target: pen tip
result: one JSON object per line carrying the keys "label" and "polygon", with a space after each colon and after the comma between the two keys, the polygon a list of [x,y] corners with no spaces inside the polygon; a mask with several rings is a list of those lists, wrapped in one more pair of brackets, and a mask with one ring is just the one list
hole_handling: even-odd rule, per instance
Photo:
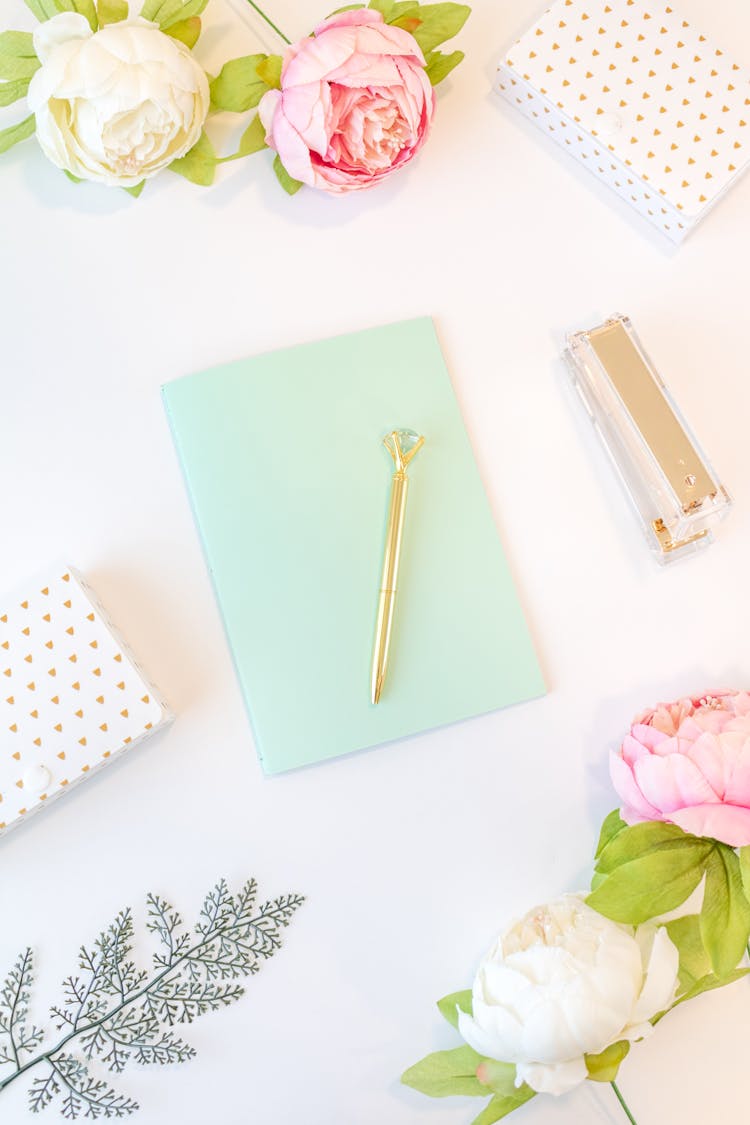
{"label": "pen tip", "polygon": [[375,679],[372,685],[372,690],[371,699],[373,704],[378,704],[381,695],[383,683],[383,676],[381,675]]}

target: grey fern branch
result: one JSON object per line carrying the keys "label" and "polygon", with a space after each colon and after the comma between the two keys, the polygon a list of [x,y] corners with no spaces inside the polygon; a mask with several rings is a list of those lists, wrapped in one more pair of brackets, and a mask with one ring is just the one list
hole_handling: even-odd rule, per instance
{"label": "grey fern branch", "polygon": [[13,1063],[18,1069],[24,1054],[28,1054],[41,1042],[42,1032],[34,1026],[29,1028],[27,1024],[28,1005],[33,974],[33,957],[31,948],[27,948],[19,957],[5,980],[0,993],[0,1066]]}
{"label": "grey fern branch", "polygon": [[134,927],[131,909],[122,910],[90,947],[80,946],[77,973],[63,980],[61,1002],[50,1009],[53,1025],[63,1035],[52,1047],[43,1047],[44,1032],[28,1024],[28,1007],[33,979],[33,960],[30,948],[19,956],[0,990],[0,1091],[38,1065],[46,1071],[32,1080],[28,1101],[30,1111],[37,1114],[57,1100],[64,1120],[127,1118],[139,1108],[137,1101],[117,1091],[89,1069],[94,1065],[120,1075],[131,1061],[139,1065],[164,1065],[189,1061],[196,1052],[171,1029],[235,1002],[245,993],[240,980],[254,974],[281,947],[281,933],[305,898],[291,894],[266,902],[256,909],[257,883],[249,879],[234,896],[223,878],[207,894],[191,936],[181,916],[164,898],[148,894],[146,930],[155,935],[160,945],[152,957],[153,975],[138,967],[133,958]]}

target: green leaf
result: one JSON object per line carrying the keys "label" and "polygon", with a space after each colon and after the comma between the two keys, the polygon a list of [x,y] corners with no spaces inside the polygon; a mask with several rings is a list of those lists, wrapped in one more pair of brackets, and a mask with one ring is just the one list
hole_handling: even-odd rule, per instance
{"label": "green leaf", "polygon": [[610,1083],[615,1080],[617,1073],[622,1062],[629,1052],[630,1044],[626,1041],[619,1041],[611,1045],[603,1051],[595,1055],[585,1055],[585,1060],[589,1078],[594,1081]]}
{"label": "green leaf", "polygon": [[431,84],[435,86],[444,80],[463,60],[465,56],[464,52],[458,50],[448,54],[435,51],[427,57],[426,74]]}
{"label": "green leaf", "polygon": [[738,855],[740,867],[740,872],[743,890],[746,898],[750,901],[750,846],[746,846],[738,849]]}
{"label": "green leaf", "polygon": [[13,81],[0,83],[0,107],[4,107],[14,103],[24,96],[28,90],[30,79],[26,78]]}
{"label": "green leaf", "polygon": [[417,13],[407,13],[402,16],[390,20],[389,23],[408,32],[413,35],[420,26],[421,22]]}
{"label": "green leaf", "polygon": [[233,154],[217,159],[217,163],[227,163],[247,156],[266,148],[265,129],[257,115],[255,115],[240,139],[238,150]]}
{"label": "green leaf", "polygon": [[187,0],[180,8],[178,13],[174,16],[166,15],[161,19],[160,24],[162,30],[166,30],[176,22],[182,22],[200,16],[207,6],[208,0]]}
{"label": "green leaf", "polygon": [[446,996],[437,1002],[437,1006],[440,1012],[443,1016],[454,1028],[458,1027],[458,1009],[470,1015],[472,1012],[472,994],[471,990],[462,990]]}
{"label": "green leaf", "polygon": [[594,856],[597,860],[605,847],[616,835],[627,827],[626,823],[622,820],[619,809],[614,809],[607,815],[602,824],[596,851]]}
{"label": "green leaf", "polygon": [[294,195],[302,186],[302,182],[291,177],[284,167],[278,154],[274,157],[273,168],[279,182],[286,192],[290,195]]}
{"label": "green leaf", "polygon": [[266,54],[255,54],[231,60],[225,63],[218,75],[210,84],[211,102],[216,109],[234,112],[244,112],[257,105],[264,93],[268,91],[269,85],[258,75],[257,67],[267,59]]}
{"label": "green leaf", "polygon": [[240,139],[238,155],[243,156],[249,155],[261,150],[266,147],[266,130],[257,114],[252,120]]}
{"label": "green leaf", "polygon": [[85,17],[94,33],[98,30],[98,18],[97,11],[94,0],[72,0],[74,11]]}
{"label": "green leaf", "polygon": [[142,192],[145,186],[146,181],[144,180],[138,184],[134,186],[130,187],[126,187],[122,189],[135,198],[138,198]]}
{"label": "green leaf", "polygon": [[6,152],[16,144],[32,136],[35,131],[35,116],[32,114],[19,123],[15,125],[0,131],[0,154]]}
{"label": "green leaf", "polygon": [[750,905],[743,891],[739,860],[734,850],[723,844],[716,844],[709,858],[706,870],[706,883],[702,909],[700,915],[700,932],[713,969],[717,976],[722,977],[734,970],[745,952],[750,934]]}
{"label": "green leaf", "polygon": [[492,1125],[523,1105],[534,1096],[535,1092],[525,1085],[514,1094],[508,1095],[496,1095],[491,1100],[470,1125]]}
{"label": "green leaf", "polygon": [[170,170],[179,174],[194,183],[203,186],[209,186],[214,180],[217,158],[213,147],[206,133],[203,130],[198,141],[186,155],[173,161],[169,166]]}
{"label": "green leaf", "polygon": [[419,4],[416,0],[403,0],[403,2],[396,2],[391,4],[390,12],[388,16],[384,17],[388,23],[393,23],[409,12],[413,12],[416,16],[418,14]]}
{"label": "green leaf", "polygon": [[171,37],[183,43],[190,49],[194,47],[200,36],[202,29],[202,22],[199,17],[195,16],[188,19],[170,25],[166,32]]}
{"label": "green leaf", "polygon": [[65,11],[76,11],[73,0],[25,0],[27,6],[40,22],[44,22],[58,14]]}
{"label": "green leaf", "polygon": [[97,0],[97,11],[99,26],[101,27],[127,19],[129,10],[127,0]]}
{"label": "green leaf", "polygon": [[484,1122],[491,1123],[501,1119],[518,1108],[533,1097],[535,1093],[526,1083],[516,1086],[516,1068],[514,1064],[488,1059],[483,1059],[477,1069],[477,1077],[482,1084],[493,1092],[494,1096],[473,1124]]}
{"label": "green leaf", "polygon": [[[707,859],[713,849],[712,842],[694,838],[678,845],[666,844],[619,866],[588,896],[587,901],[592,908],[615,921],[636,925],[675,908],[685,901],[701,880]],[[617,843],[617,836],[610,847]]]}
{"label": "green leaf", "polygon": [[62,169],[64,174],[72,183],[76,184],[80,184],[82,181],[82,179],[76,176],[67,169]]}
{"label": "green leaf", "polygon": [[163,29],[168,24],[179,21],[187,17],[183,14],[183,5],[182,0],[145,0],[140,14],[142,18],[156,23]]}
{"label": "green leaf", "polygon": [[467,1045],[453,1049],[430,1054],[404,1072],[400,1079],[402,1083],[432,1097],[442,1097],[451,1095],[486,1096],[488,1090],[476,1077],[476,1069],[483,1059]]}
{"label": "green leaf", "polygon": [[515,1064],[492,1059],[482,1059],[477,1069],[477,1076],[480,1082],[495,1094],[502,1097],[516,1097],[529,1088],[523,1083],[520,1087],[515,1086],[517,1074]]}
{"label": "green leaf", "polygon": [[280,78],[283,59],[278,55],[268,55],[256,66],[256,73],[268,88],[280,88],[281,83]]}
{"label": "green leaf", "polygon": [[476,1117],[472,1120],[471,1125],[492,1125],[503,1117],[507,1115],[502,1103],[504,1099],[493,1097],[491,1100]]}
{"label": "green leaf", "polygon": [[25,0],[26,5],[39,22],[44,22],[57,12],[56,11],[48,12],[48,6],[44,0]]}
{"label": "green leaf", "polygon": [[618,867],[657,849],[690,846],[694,843],[696,838],[687,834],[677,826],[655,821],[651,821],[624,828],[616,833],[602,849],[597,858],[596,871],[608,874]]}
{"label": "green leaf", "polygon": [[392,24],[399,19],[406,13],[411,11],[415,12],[419,7],[417,0],[401,0],[401,2],[394,2],[394,0],[372,0],[367,6],[371,9],[381,12],[385,22]]}
{"label": "green leaf", "polygon": [[[415,15],[420,19],[420,24],[412,33],[417,42],[425,54],[430,52],[457,34],[462,28],[472,10],[466,5],[449,2],[436,4],[420,5]],[[411,19],[409,13],[401,19]],[[390,21],[398,24],[400,20]]]}
{"label": "green leaf", "polygon": [[15,80],[31,78],[41,64],[35,53],[31,33],[15,31],[6,31],[0,34],[0,79]]}
{"label": "green leaf", "polygon": [[692,999],[705,992],[726,986],[750,974],[750,969],[746,968],[736,969],[722,977],[718,977],[714,974],[709,974],[699,979],[691,989],[684,995],[679,997],[674,1004],[673,1008],[682,1003]]}
{"label": "green leaf", "polygon": [[710,972],[711,964],[701,936],[699,917],[696,913],[669,922],[666,927],[669,936],[679,953],[679,975],[680,993],[688,992],[698,981]]}

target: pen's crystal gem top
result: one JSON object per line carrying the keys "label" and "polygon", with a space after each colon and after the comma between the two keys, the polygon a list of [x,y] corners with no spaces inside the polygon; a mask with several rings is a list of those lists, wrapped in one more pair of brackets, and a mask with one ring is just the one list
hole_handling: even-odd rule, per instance
{"label": "pen's crystal gem top", "polygon": [[392,444],[394,437],[398,440],[401,450],[404,455],[408,455],[414,448],[417,444],[420,436],[414,430],[408,429],[400,429],[389,435],[385,440],[386,445]]}
{"label": "pen's crystal gem top", "polygon": [[398,468],[403,469],[416,454],[424,442],[424,438],[415,431],[410,429],[393,430],[384,439],[383,443],[393,458]]}

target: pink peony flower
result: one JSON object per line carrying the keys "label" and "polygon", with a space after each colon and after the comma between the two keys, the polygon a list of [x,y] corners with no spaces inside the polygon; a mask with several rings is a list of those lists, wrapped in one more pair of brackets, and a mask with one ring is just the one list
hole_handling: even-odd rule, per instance
{"label": "pink peony flower", "polygon": [[611,754],[610,768],[613,784],[623,802],[621,815],[628,824],[646,820],[668,821],[695,835],[712,837],[734,847],[750,844],[750,694],[746,692],[723,691],[698,699],[683,699],[671,704],[661,704],[637,718],[618,752]]}
{"label": "pink peony flower", "polygon": [[277,152],[290,177],[334,194],[369,187],[408,163],[425,141],[434,112],[435,94],[425,71],[425,59],[414,37],[405,30],[386,24],[380,11],[356,8],[333,16],[317,26],[313,35],[287,49],[281,73],[281,90],[269,90],[260,101],[259,114],[266,131],[266,143]]}

